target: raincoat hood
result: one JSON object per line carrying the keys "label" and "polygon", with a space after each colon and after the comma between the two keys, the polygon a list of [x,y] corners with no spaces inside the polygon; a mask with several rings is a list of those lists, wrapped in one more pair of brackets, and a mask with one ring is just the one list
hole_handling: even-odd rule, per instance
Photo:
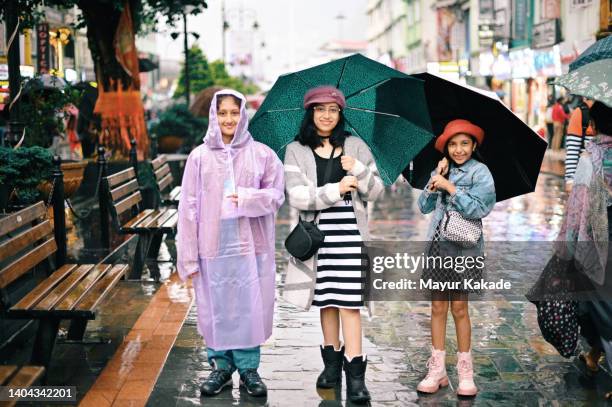
{"label": "raincoat hood", "polygon": [[[211,149],[238,149],[243,147],[251,141],[252,137],[248,130],[248,117],[246,109],[246,99],[244,95],[231,89],[224,89],[215,93],[212,99],[209,112],[209,125],[203,142]],[[231,95],[241,99],[240,110],[240,118],[235,131],[234,137],[229,145],[224,144],[220,127],[217,115],[217,100],[220,95]]]}

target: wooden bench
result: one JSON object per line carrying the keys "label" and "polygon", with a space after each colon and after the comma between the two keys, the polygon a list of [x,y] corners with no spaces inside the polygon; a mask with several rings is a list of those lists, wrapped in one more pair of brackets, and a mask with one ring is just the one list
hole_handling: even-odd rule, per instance
{"label": "wooden bench", "polygon": [[173,187],[168,193],[164,192],[171,187],[173,183],[173,178],[169,164],[168,164],[166,155],[162,155],[151,161],[152,170],[155,176],[157,189],[162,203],[163,204],[177,207],[179,202],[181,187],[179,186]]}
{"label": "wooden bench", "polygon": [[[21,367],[13,365],[0,365],[0,386],[20,388],[26,388],[31,386],[39,380],[43,378],[45,368],[41,366],[23,366]],[[0,406],[7,407],[16,405],[17,399],[15,400],[0,402]]]}
{"label": "wooden bench", "polygon": [[[103,178],[103,193],[107,195],[108,207],[115,229],[121,234],[132,234],[139,235],[130,279],[140,279],[146,259],[156,261],[164,234],[175,234],[178,220],[178,209],[170,208],[147,209],[139,210],[142,199],[134,169],[129,168],[120,172]],[[151,268],[152,275],[157,281],[160,276],[157,268]]]}
{"label": "wooden bench", "polygon": [[[97,308],[127,271],[127,265],[89,264],[66,264],[54,270],[51,259],[57,248],[50,219],[46,219],[46,206],[40,202],[20,211],[0,219],[0,290],[3,313],[6,318],[38,320],[38,326],[31,359],[32,364],[48,367],[56,340],[61,319],[71,320],[68,336],[69,340],[82,340],[88,321],[95,319]],[[11,299],[8,290],[11,285],[44,261],[50,266],[51,274],[20,299]]]}

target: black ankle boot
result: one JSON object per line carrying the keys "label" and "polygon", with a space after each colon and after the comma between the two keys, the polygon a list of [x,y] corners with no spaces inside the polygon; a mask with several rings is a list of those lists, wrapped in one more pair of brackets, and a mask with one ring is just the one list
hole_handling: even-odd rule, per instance
{"label": "black ankle boot", "polygon": [[347,399],[353,402],[360,403],[364,403],[370,401],[371,398],[368,390],[365,384],[365,373],[367,365],[367,359],[364,359],[364,356],[353,357],[351,363],[344,357],[343,366],[346,377],[347,395]]}
{"label": "black ankle boot", "polygon": [[326,346],[321,346],[321,353],[324,364],[324,369],[317,379],[317,388],[332,388],[341,385],[342,376],[342,361],[344,357],[344,346],[341,347],[339,351],[335,351],[333,344]]}

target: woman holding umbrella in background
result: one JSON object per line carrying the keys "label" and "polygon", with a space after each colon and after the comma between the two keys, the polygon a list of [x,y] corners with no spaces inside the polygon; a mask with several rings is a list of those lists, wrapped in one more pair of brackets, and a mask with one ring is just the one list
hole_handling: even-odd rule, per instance
{"label": "woman holding umbrella in background", "polygon": [[[466,120],[458,120],[450,121],[435,142],[435,148],[445,156],[431,176],[427,186],[423,191],[418,201],[419,208],[424,215],[435,210],[428,235],[432,241],[428,256],[441,256],[441,241],[446,255],[475,257],[483,255],[484,241],[480,226],[480,235],[472,248],[465,248],[444,235],[444,228],[450,224],[443,218],[451,211],[455,211],[462,219],[480,220],[492,211],[496,198],[493,178],[487,166],[473,158],[474,152],[484,141],[484,132],[481,128]],[[468,312],[468,292],[461,288],[452,290],[432,291],[432,313],[431,318],[432,354],[427,365],[429,369],[427,376],[418,384],[417,390],[426,393],[434,393],[442,386],[448,386],[448,380],[445,365],[445,347],[446,325],[449,303],[456,327],[458,352],[457,357],[457,368],[459,379],[457,394],[461,396],[474,396],[478,392],[473,380],[473,369],[471,351],[471,324]],[[475,268],[463,271],[445,268],[424,270],[423,278],[439,282],[459,282],[466,278],[481,279],[482,268]]]}
{"label": "woman holding umbrella in background", "polygon": [[[365,201],[375,201],[383,191],[383,184],[370,150],[363,140],[346,132],[342,109],[347,105],[342,92],[333,86],[321,86],[309,90],[304,97],[303,105],[306,111],[300,131],[293,142],[287,146],[285,157],[286,193],[289,205],[299,210],[301,219],[309,221],[318,218],[318,226],[325,235],[325,240],[315,255],[303,262],[292,257],[288,265],[316,270],[316,283],[306,290],[285,288],[284,298],[293,303],[303,303],[299,296],[309,296],[306,309],[312,305],[319,307],[323,337],[321,352],[325,368],[317,380],[317,388],[332,388],[341,384],[341,368],[345,370],[348,399],[355,402],[365,402],[371,399],[365,384],[365,373],[368,360],[362,350],[362,335],[360,311],[364,306],[365,282],[362,273],[361,242],[368,239],[368,231]],[[344,346],[340,340],[340,326],[343,334]]]}

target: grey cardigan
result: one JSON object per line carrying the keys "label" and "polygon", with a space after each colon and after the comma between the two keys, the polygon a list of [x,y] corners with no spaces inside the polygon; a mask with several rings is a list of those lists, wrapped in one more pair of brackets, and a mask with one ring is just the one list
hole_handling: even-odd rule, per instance
{"label": "grey cardigan", "polygon": [[[339,183],[329,183],[321,187],[317,187],[317,175],[315,158],[310,147],[302,145],[298,141],[290,143],[287,147],[284,162],[286,197],[290,206],[299,210],[299,214],[303,220],[311,221],[315,218],[316,212],[330,207],[342,199],[339,190]],[[373,157],[367,144],[357,136],[347,136],[344,146],[344,154],[353,157],[356,161],[353,169],[348,174],[356,177],[358,181],[357,193],[351,194],[358,228],[364,241],[369,240],[367,212],[363,201],[375,201],[384,192],[384,185],[380,177]],[[308,310],[312,302],[316,281],[317,255],[303,262],[292,257],[289,259],[287,275],[283,292],[283,297],[289,302]]]}

